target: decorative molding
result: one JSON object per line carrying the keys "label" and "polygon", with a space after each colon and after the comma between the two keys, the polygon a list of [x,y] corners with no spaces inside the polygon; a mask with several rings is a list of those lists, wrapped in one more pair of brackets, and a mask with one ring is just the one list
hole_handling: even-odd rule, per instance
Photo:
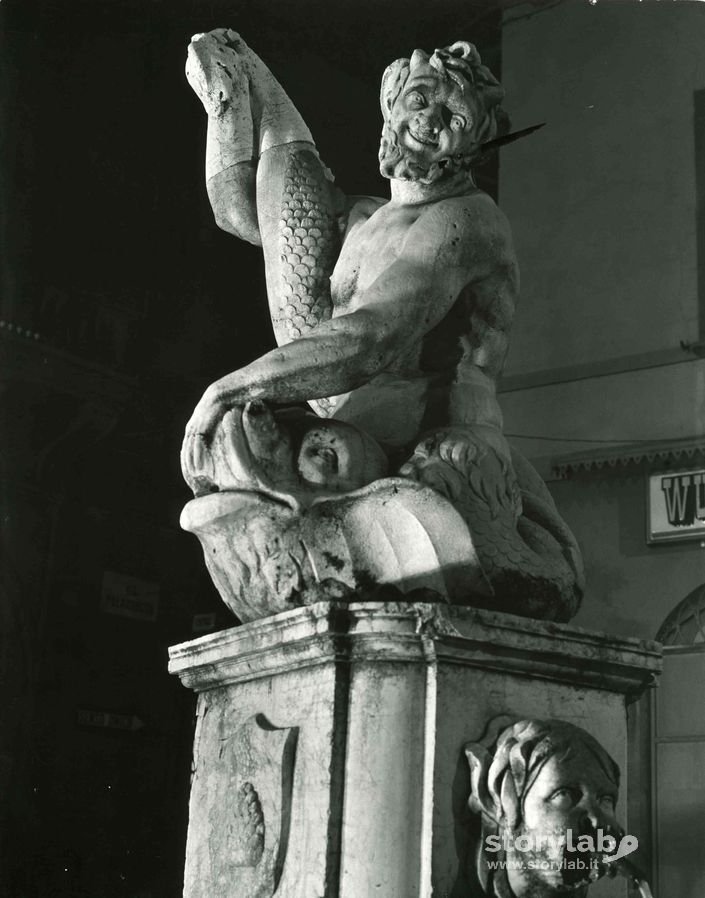
{"label": "decorative molding", "polygon": [[684,465],[705,460],[705,435],[678,441],[656,441],[583,451],[557,457],[553,459],[551,466],[553,474],[560,479],[567,479],[573,474],[634,466],[663,466]]}
{"label": "decorative molding", "polygon": [[683,344],[679,347],[634,354],[596,361],[523,373],[511,374],[502,377],[498,387],[498,393],[505,393],[521,391],[600,377],[606,377],[643,370],[699,361],[701,357],[691,349],[689,344]]}

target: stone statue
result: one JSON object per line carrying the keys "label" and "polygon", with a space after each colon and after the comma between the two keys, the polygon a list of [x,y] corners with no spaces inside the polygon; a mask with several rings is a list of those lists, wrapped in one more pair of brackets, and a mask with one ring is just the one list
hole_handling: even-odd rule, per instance
{"label": "stone statue", "polygon": [[501,716],[491,721],[484,739],[464,746],[471,773],[470,811],[482,817],[480,835],[476,848],[476,876],[483,894],[497,898],[555,898],[569,894],[585,898],[589,885],[605,874],[621,873],[631,879],[644,896],[652,896],[647,883],[626,857],[639,845],[635,837],[626,835],[614,818],[621,771],[603,747],[587,731],[561,720],[517,719]]}
{"label": "stone statue", "polygon": [[[206,185],[218,225],[263,249],[271,317],[278,348],[219,380],[207,388],[186,429],[181,467],[197,498],[186,509],[181,524],[201,537],[209,567],[227,603],[246,621],[307,600],[388,586],[407,594],[422,589],[447,601],[477,604],[537,617],[566,620],[576,612],[582,592],[582,568],[578,547],[534,469],[506,444],[496,394],[517,293],[518,273],[508,224],[492,200],[476,186],[471,167],[508,124],[500,106],[503,91],[471,43],[459,42],[429,55],[420,50],[388,67],[382,79],[380,170],[391,182],[391,200],[344,196],[319,158],[308,127],[266,66],[233,30],[220,30],[194,37],[188,50],[187,77],[208,112]],[[280,408],[308,401],[309,414]],[[268,573],[256,588],[257,571]]]}

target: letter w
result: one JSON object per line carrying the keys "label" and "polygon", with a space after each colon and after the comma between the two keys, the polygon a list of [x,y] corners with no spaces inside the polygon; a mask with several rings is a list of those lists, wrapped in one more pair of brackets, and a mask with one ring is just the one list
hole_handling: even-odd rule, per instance
{"label": "letter w", "polygon": [[661,484],[666,503],[668,522],[673,525],[693,524],[692,515],[688,516],[690,520],[686,520],[686,508],[688,496],[692,479],[691,475],[682,475],[684,476],[663,477]]}

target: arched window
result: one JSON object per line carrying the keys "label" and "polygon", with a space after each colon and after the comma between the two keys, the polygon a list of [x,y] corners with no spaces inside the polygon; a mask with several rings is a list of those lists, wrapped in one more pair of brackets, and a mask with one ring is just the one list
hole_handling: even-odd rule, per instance
{"label": "arched window", "polygon": [[655,639],[665,646],[689,646],[705,643],[705,582],[687,595],[667,617],[661,626]]}

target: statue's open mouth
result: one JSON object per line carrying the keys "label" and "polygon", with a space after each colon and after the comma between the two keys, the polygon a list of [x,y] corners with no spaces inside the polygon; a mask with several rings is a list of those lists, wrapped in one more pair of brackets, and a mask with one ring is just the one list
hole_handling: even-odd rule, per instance
{"label": "statue's open mouth", "polygon": [[408,133],[414,141],[424,146],[432,147],[433,148],[437,148],[439,144],[438,138],[434,138],[429,136],[423,136],[419,135],[410,129],[408,129]]}

